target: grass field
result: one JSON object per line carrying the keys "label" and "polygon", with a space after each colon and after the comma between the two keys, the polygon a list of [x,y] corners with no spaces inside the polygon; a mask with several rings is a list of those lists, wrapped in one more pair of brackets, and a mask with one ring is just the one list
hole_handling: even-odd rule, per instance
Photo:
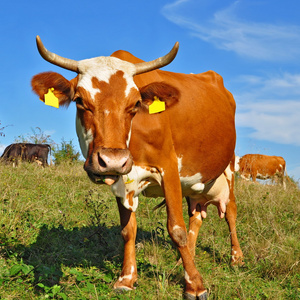
{"label": "grass field", "polygon": [[[152,210],[161,200],[141,197],[137,214],[138,224],[138,234],[136,247],[139,278],[137,288],[133,291],[121,294],[117,293],[113,290],[113,285],[121,271],[123,248],[116,202],[108,187],[93,185],[83,170],[82,164],[53,166],[45,169],[25,163],[16,168],[0,164],[0,299],[181,299],[184,286],[182,265],[176,266],[178,254],[168,236],[166,228],[166,209]],[[209,292],[209,299],[300,299],[300,190],[294,185],[288,183],[286,191],[280,187],[246,183],[236,179],[236,194],[238,209],[237,231],[245,258],[245,266],[241,268],[230,268],[230,239],[226,222],[218,217],[217,210],[214,206],[208,207],[208,217],[204,221],[199,235],[196,252],[196,263]],[[185,217],[187,222],[187,208],[184,201]]]}

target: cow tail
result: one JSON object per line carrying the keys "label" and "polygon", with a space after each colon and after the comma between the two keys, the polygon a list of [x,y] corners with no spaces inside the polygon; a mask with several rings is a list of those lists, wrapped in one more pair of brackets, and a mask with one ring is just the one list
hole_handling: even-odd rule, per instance
{"label": "cow tail", "polygon": [[166,205],[166,201],[164,198],[163,201],[154,207],[152,210],[153,211],[157,210],[157,209]]}
{"label": "cow tail", "polygon": [[52,165],[52,161],[51,150],[51,146],[50,145],[46,145],[49,147],[50,157],[50,167]]}
{"label": "cow tail", "polygon": [[286,169],[286,165],[284,169],[284,174],[287,179],[290,183],[292,182],[290,178],[287,173]]}

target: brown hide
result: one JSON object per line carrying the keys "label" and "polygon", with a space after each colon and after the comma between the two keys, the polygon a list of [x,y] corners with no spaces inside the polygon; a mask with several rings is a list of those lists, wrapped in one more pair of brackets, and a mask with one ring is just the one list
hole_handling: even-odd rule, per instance
{"label": "brown hide", "polygon": [[[213,71],[199,74],[183,74],[159,70],[143,74],[134,77],[135,82],[140,89],[147,84],[157,81],[163,81],[174,87],[180,91],[180,97],[178,103],[166,111],[167,116],[161,117],[162,124],[158,126],[156,133],[148,131],[155,117],[145,114],[141,115],[137,114],[133,121],[133,133],[134,141],[131,142],[131,151],[133,155],[135,163],[139,162],[139,153],[133,149],[140,147],[135,144],[143,145],[148,143],[150,137],[154,134],[163,134],[168,132],[172,137],[175,150],[177,156],[183,155],[183,163],[184,168],[180,171],[182,176],[194,175],[196,173],[200,172],[204,182],[217,178],[222,173],[229,163],[234,151],[236,137],[234,120],[235,110],[235,102],[231,93],[224,88],[222,77]],[[133,63],[142,62],[142,60],[138,59],[128,52],[119,50],[111,55]],[[140,132],[141,128],[147,128],[147,133],[143,140],[137,137],[137,132]],[[156,154],[152,153],[149,156],[161,157],[159,153]],[[144,126],[139,126],[141,121]]]}

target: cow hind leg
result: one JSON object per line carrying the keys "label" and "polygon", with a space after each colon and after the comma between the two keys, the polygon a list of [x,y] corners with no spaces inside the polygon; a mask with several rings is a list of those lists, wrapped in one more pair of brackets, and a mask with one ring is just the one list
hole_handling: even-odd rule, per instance
{"label": "cow hind leg", "polygon": [[125,290],[130,290],[134,289],[134,284],[137,279],[137,270],[135,254],[135,244],[137,229],[137,225],[135,213],[125,208],[121,202],[121,198],[117,198],[118,205],[120,217],[122,231],[121,232],[124,242],[124,254],[122,271],[120,277],[114,285],[114,289]]}
{"label": "cow hind leg", "polygon": [[200,228],[201,228],[202,224],[202,219],[199,204],[196,206],[196,210],[194,214],[193,215],[190,209],[190,200],[187,196],[187,200],[189,208],[188,210],[189,216],[189,222],[188,241],[188,246],[190,250],[191,254],[194,260],[195,255],[196,243]]}
{"label": "cow hind leg", "polygon": [[279,175],[280,179],[280,182],[283,187],[284,190],[286,190],[286,185],[284,173],[284,168]]}
{"label": "cow hind leg", "polygon": [[[189,229],[187,239],[187,244],[193,259],[194,261],[195,255],[196,244],[200,228],[201,228],[202,223],[202,219],[199,205],[196,206],[196,210],[194,214],[191,213],[190,204],[190,199],[191,198],[187,197],[186,198],[188,204],[189,224]],[[180,258],[177,263],[178,266],[182,263],[182,259]]]}
{"label": "cow hind leg", "polygon": [[230,194],[230,200],[226,208],[225,218],[228,225],[230,234],[231,242],[231,264],[234,265],[243,265],[243,254],[241,249],[239,243],[236,230],[236,226],[237,208],[233,191],[233,187],[231,187]]}

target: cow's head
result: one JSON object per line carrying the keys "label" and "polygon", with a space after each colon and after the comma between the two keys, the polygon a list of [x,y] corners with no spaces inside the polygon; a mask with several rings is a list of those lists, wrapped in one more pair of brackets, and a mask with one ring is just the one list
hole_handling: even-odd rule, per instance
{"label": "cow's head", "polygon": [[51,63],[79,74],[75,78],[69,81],[58,73],[48,72],[35,75],[32,80],[32,87],[42,101],[49,88],[54,88],[53,94],[58,98],[60,105],[68,106],[71,102],[75,102],[77,107],[76,124],[76,129],[82,153],[86,159],[84,167],[89,176],[94,182],[112,184],[121,175],[129,173],[133,165],[132,157],[128,148],[130,137],[132,119],[139,108],[141,101],[141,95],[133,79],[135,75],[151,71],[169,64],[176,56],[179,46],[177,42],[168,54],[153,61],[134,64],[119,59],[115,57],[99,57],[78,61],[65,58],[48,51],[37,35],[37,46],[42,57]]}

